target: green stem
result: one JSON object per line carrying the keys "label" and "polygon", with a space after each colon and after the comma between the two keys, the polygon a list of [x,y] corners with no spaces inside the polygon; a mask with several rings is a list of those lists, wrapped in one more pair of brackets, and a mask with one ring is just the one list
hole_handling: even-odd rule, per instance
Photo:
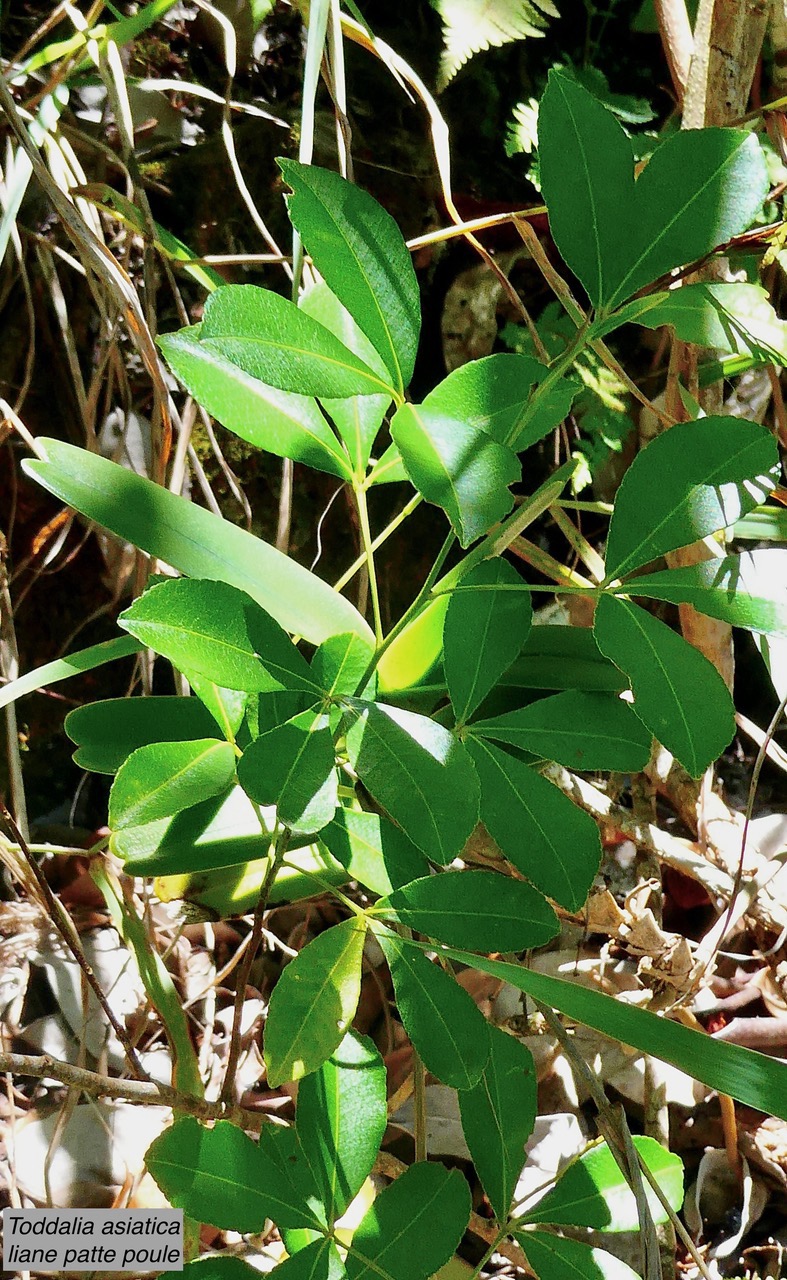
{"label": "green stem", "polygon": [[532,419],[545,396],[573,364],[579,352],[590,341],[591,327],[589,319],[585,316],[574,337],[561,355],[553,361],[545,378],[537,385],[527,403],[524,411],[514,424],[505,442],[509,447],[513,447],[525,428]]}
{"label": "green stem", "polygon": [[[371,543],[371,552],[376,552],[410,515],[419,507],[423,500],[420,494],[416,493],[402,509],[376,537]],[[365,552],[360,555],[337,581],[333,584],[334,590],[341,591],[355,575],[367,562],[367,557]]]}
{"label": "green stem", "polygon": [[366,491],[361,485],[354,485],[354,492],[358,511],[361,535],[368,574],[374,621],[375,634],[377,645],[381,645],[383,640],[383,633],[378,586],[367,504]]}

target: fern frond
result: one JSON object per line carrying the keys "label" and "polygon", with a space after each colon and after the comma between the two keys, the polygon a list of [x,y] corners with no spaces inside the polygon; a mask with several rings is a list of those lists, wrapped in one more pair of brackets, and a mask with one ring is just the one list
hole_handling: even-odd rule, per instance
{"label": "fern frond", "polygon": [[548,18],[560,16],[551,0],[431,0],[444,22],[444,48],[439,71],[439,88],[444,88],[464,63],[477,52],[529,37],[542,35]]}

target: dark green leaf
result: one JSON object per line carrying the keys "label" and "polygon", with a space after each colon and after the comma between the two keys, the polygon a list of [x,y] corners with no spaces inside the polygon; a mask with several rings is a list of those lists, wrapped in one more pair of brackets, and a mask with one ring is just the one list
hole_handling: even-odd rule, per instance
{"label": "dark green leaf", "polygon": [[522,653],[505,674],[501,683],[506,686],[552,690],[565,689],[618,693],[627,687],[627,680],[615,666],[601,654],[591,629],[558,625],[540,625],[532,628],[526,640]]}
{"label": "dark green leaf", "polygon": [[345,1265],[348,1280],[429,1280],[440,1267],[451,1258],[467,1226],[471,1207],[469,1187],[459,1170],[449,1171],[440,1164],[422,1162],[411,1166],[378,1196],[354,1234]]}
{"label": "dark green leaf", "polygon": [[319,1227],[320,1221],[306,1203],[293,1193],[293,1185],[283,1178],[281,1168],[271,1156],[234,1125],[220,1120],[211,1128],[205,1128],[193,1117],[182,1117],[153,1142],[145,1157],[148,1169],[172,1205],[184,1209],[185,1215],[221,1228],[243,1232],[261,1232],[268,1217],[280,1226]]}
{"label": "dark green leaf", "polygon": [[700,612],[752,631],[766,634],[787,635],[787,583],[784,576],[784,552],[780,549],[759,549],[739,556],[725,557],[636,578],[630,584],[630,593],[639,596],[690,604]]}
{"label": "dark green leaf", "polygon": [[514,498],[507,487],[521,478],[521,466],[514,452],[460,417],[452,417],[424,406],[405,404],[400,407],[391,422],[391,434],[400,451],[407,472],[413,484],[426,500],[445,511],[462,546],[466,547],[511,511]]}
{"label": "dark green leaf", "polygon": [[22,696],[86,671],[92,670],[109,662],[138,653],[144,647],[132,638],[124,636],[84,649],[65,658],[41,665],[5,685],[0,687],[0,709],[12,703]]}
{"label": "dark green leaf", "polygon": [[356,693],[361,680],[369,667],[374,651],[372,646],[355,633],[350,632],[328,638],[320,646],[312,659],[311,668],[313,679],[320,689],[334,697],[341,695],[352,695]]}
{"label": "dark green leaf", "polygon": [[342,808],[335,814],[334,818],[320,833],[320,839],[334,857],[347,869],[348,879],[355,879],[373,892],[382,896],[390,892],[395,888],[427,874],[428,866],[423,854],[399,828],[377,814]]}
{"label": "dark green leaf", "polygon": [[158,1280],[258,1280],[259,1274],[258,1270],[240,1258],[232,1255],[221,1255],[217,1254],[186,1263],[182,1270],[162,1273]]}
{"label": "dark green leaf", "polygon": [[472,1087],[479,1079],[489,1056],[489,1038],[488,1025],[469,994],[438,965],[433,964],[421,953],[406,946],[401,939],[386,930],[377,930],[377,936],[390,968],[399,1014],[413,1045],[430,1072],[447,1085],[461,1089]]}
{"label": "dark green leaf", "polygon": [[366,926],[365,920],[353,917],[320,934],[289,963],[273,990],[265,1030],[264,1047],[269,1085],[274,1088],[287,1081],[299,1079],[321,1066],[337,1049],[355,1014],[360,994],[361,969]]}
{"label": "dark green leaf", "polygon": [[[346,1273],[334,1243],[326,1238],[316,1240],[291,1256],[274,1268],[271,1274],[281,1280],[345,1280]],[[255,1271],[255,1276],[259,1276],[259,1271]]]}
{"label": "dark green leaf", "polygon": [[247,747],[238,763],[238,780],[250,798],[263,805],[276,804],[279,823],[300,834],[315,834],[332,819],[338,803],[338,787],[333,739],[327,715],[317,708],[298,715],[284,724],[258,737]]}
{"label": "dark green leaf", "polygon": [[458,590],[450,596],[443,632],[444,662],[446,681],[458,724],[463,724],[516,658],[525,642],[532,623],[532,602],[521,577],[507,561],[496,559],[483,562],[462,579]]}
{"label": "dark green leaf", "polygon": [[490,1056],[481,1078],[473,1088],[458,1092],[463,1131],[479,1177],[497,1217],[502,1223],[507,1217],[518,1180],[525,1162],[524,1146],[532,1131],[537,1111],[536,1075],[532,1054],[521,1041],[494,1026],[490,1026]]}
{"label": "dark green leaf", "polygon": [[328,1221],[333,1222],[343,1214],[360,1189],[372,1169],[387,1125],[386,1072],[382,1058],[370,1040],[349,1032],[331,1058],[301,1082],[298,1092],[296,1126],[301,1145],[312,1169]]}
{"label": "dark green leaf", "polygon": [[252,285],[227,285],[214,292],[207,300],[197,341],[221,360],[234,365],[252,377],[284,391],[327,398],[392,393],[386,382],[370,369],[327,329],[280,295]]}
{"label": "dark green leaf", "polygon": [[628,600],[604,594],[598,603],[595,617],[594,634],[601,650],[625,672],[631,681],[636,712],[657,739],[674,754],[693,777],[699,777],[727,746],[735,730],[734,707],[725,682],[713,666],[702,654],[668,626]]}
{"label": "dark green leaf", "polygon": [[[364,474],[376,436],[391,402],[390,395],[384,394],[379,396],[356,396],[346,400],[330,399],[324,405],[345,444],[357,476]],[[324,282],[320,281],[301,297],[299,307],[331,332],[383,380],[387,380],[388,374],[376,351],[347,311]]]}
{"label": "dark green leaf", "polygon": [[600,863],[601,845],[596,823],[557,789],[528,765],[480,739],[468,738],[467,745],[481,781],[481,818],[488,831],[510,862],[544,893],[573,912],[584,903]]}
{"label": "dark green leaf", "polygon": [[197,697],[149,697],[115,698],[82,706],[69,713],[64,724],[67,734],[78,747],[73,759],[81,768],[113,775],[128,756],[139,747],[160,741],[163,732],[168,742],[185,741],[208,737],[216,732],[216,722]]}
{"label": "dark green leaf", "polygon": [[374,908],[374,914],[384,919],[395,920],[434,939],[484,952],[513,952],[542,946],[558,933],[558,923],[554,912],[542,895],[525,882],[511,879],[492,871],[452,871],[419,879],[393,891]]}
{"label": "dark green leaf", "polygon": [[[636,1201],[631,1189],[607,1144],[603,1143],[594,1147],[582,1155],[561,1174],[554,1188],[538,1201],[534,1208],[522,1216],[521,1222],[579,1226],[608,1232],[637,1231],[640,1225]],[[637,1136],[632,1140],[636,1149],[657,1181],[674,1211],[679,1212],[683,1202],[683,1164],[679,1157],[672,1154],[653,1138]],[[651,1215],[656,1224],[669,1221],[669,1215],[649,1185],[645,1182],[645,1192]]]}
{"label": "dark green leaf", "polygon": [[315,264],[328,285],[373,344],[394,379],[397,390],[402,393],[412,377],[420,329],[420,301],[418,285],[406,245],[394,220],[371,196],[333,172],[287,160],[279,160],[282,172],[293,193],[288,202],[290,216]]}
{"label": "dark green leaf", "polygon": [[778,459],[775,441],[768,429],[743,419],[721,416],[677,424],[657,437],[631,464],[618,491],[608,537],[606,561],[607,581],[624,576],[671,550],[689,544],[730,525],[764,500],[778,481]]}
{"label": "dark green leaf", "polygon": [[446,863],[459,853],[476,824],[478,816],[478,787],[472,765],[463,746],[446,730],[428,718],[382,704],[348,700],[344,702],[348,727],[346,737],[350,762],[374,799],[404,831],[410,840],[437,862]]}
{"label": "dark green leaf", "polygon": [[516,1238],[523,1247],[529,1263],[537,1275],[547,1280],[641,1280],[628,1264],[604,1250],[592,1247],[584,1242],[558,1236],[548,1232],[530,1231],[515,1233]]}
{"label": "dark green leaf", "polygon": [[[350,602],[309,571],[258,538],[119,465],[64,442],[39,437],[38,445],[46,450],[48,461],[25,461],[22,468],[48,490],[92,520],[191,578],[221,580],[246,592],[286,629],[316,645],[335,632],[354,631],[371,641],[371,630]],[[126,638],[84,652],[102,661],[138,650],[140,646]],[[74,664],[79,655],[63,662]],[[65,678],[49,674],[48,679]]]}
{"label": "dark green leaf", "polygon": [[489,720],[477,721],[472,726],[473,733],[518,747],[535,755],[558,762],[571,769],[591,771],[608,770],[635,772],[643,770],[650,756],[651,735],[629,705],[614,695],[568,690]]}
{"label": "dark green leaf", "polygon": [[305,660],[276,621],[244,593],[226,583],[195,579],[173,579],[151,588],[118,618],[119,625],[183,670],[191,669],[226,687],[250,691],[275,691],[281,689],[306,689],[318,693]]}
{"label": "dark green leaf", "polygon": [[230,742],[204,739],[190,742],[155,742],[134,750],[119,769],[111,790],[109,805],[109,826],[116,831],[149,823],[177,814],[199,802],[225,792],[232,782],[235,774],[235,752]]}
{"label": "dark green leaf", "polygon": [[212,346],[200,340],[200,325],[159,338],[159,345],[173,371],[192,396],[227,429],[256,447],[281,457],[287,457],[344,479],[350,477],[351,469],[339,443],[313,399],[306,396],[274,389],[221,356]]}

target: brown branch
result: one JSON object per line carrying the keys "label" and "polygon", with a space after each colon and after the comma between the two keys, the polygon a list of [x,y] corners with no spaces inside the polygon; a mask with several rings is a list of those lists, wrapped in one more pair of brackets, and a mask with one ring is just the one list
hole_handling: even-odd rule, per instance
{"label": "brown branch", "polygon": [[661,39],[679,107],[682,107],[687,83],[694,44],[692,32],[684,0],[655,0],[655,7]]}

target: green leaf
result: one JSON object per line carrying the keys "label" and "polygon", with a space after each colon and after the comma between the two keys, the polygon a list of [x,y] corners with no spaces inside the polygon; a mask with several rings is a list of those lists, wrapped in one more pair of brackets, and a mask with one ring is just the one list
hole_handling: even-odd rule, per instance
{"label": "green leaf", "polygon": [[700,259],[709,252],[747,229],[758,215],[769,186],[765,163],[757,136],[742,129],[722,128],[676,131],[657,147],[636,183],[633,207],[635,229],[628,254],[619,252],[616,288],[606,302],[610,309],[673,268]]}
{"label": "green leaf", "polygon": [[581,281],[596,308],[602,306],[613,293],[635,237],[633,221],[634,189],[634,161],[631,143],[616,117],[573,79],[553,68],[540,104],[538,122],[540,177],[552,235],[563,259]]}
{"label": "green leaf", "polygon": [[406,245],[394,220],[371,196],[333,172],[288,160],[277,161],[293,193],[288,202],[290,217],[315,265],[325,281],[375,347],[394,380],[398,392],[402,394],[412,377],[420,329],[420,299],[418,285]]}
{"label": "green leaf", "polygon": [[220,727],[228,741],[233,741],[247,713],[249,698],[245,692],[226,688],[193,671],[185,671],[184,674],[197,697],[203,704]]}
{"label": "green leaf", "polygon": [[476,721],[472,726],[472,733],[512,745],[575,770],[637,772],[645,768],[650,754],[651,736],[628,703],[613,695],[569,690],[489,720]]}
{"label": "green leaf", "polygon": [[44,687],[96,668],[109,662],[138,653],[144,646],[130,637],[119,637],[74,653],[68,657],[44,664],[0,687],[0,709],[13,703],[19,698]]}
{"label": "green leaf", "polygon": [[312,1170],[329,1223],[341,1217],[362,1186],[372,1169],[387,1125],[386,1070],[381,1056],[371,1041],[350,1031],[330,1059],[300,1083],[298,1092],[296,1127],[301,1144]]}
{"label": "green leaf", "polygon": [[[463,578],[459,588],[450,598],[444,626],[444,665],[447,685],[458,724],[463,724],[516,658],[525,642],[532,623],[532,602],[521,577],[507,561],[496,559],[481,564]],[[503,588],[478,590],[472,588]]]}
{"label": "green leaf", "polygon": [[313,399],[273,388],[222,357],[211,345],[200,340],[200,325],[160,338],[158,343],[171,369],[193,397],[227,429],[256,447],[280,457],[290,458],[343,479],[350,478],[351,469],[339,443]]}
{"label": "green leaf", "polygon": [[78,747],[73,759],[82,768],[101,773],[114,774],[128,756],[139,747],[160,742],[163,731],[169,743],[208,737],[216,732],[216,722],[198,698],[191,697],[149,697],[114,698],[78,707],[67,715],[64,725],[67,734]]}
{"label": "green leaf", "polygon": [[355,633],[349,632],[328,638],[320,646],[312,659],[311,670],[314,681],[321,690],[333,697],[355,694],[362,679],[368,668],[374,653],[373,647]]}
{"label": "green leaf", "polygon": [[560,625],[539,625],[532,628],[526,640],[523,652],[504,676],[502,683],[507,686],[544,689],[579,689],[588,691],[618,693],[627,687],[627,681],[613,664],[600,653],[591,629]]}
{"label": "green leaf", "polygon": [[569,910],[575,911],[584,903],[600,863],[601,845],[596,823],[531,767],[484,741],[470,737],[467,746],[481,781],[481,818],[488,831],[510,862],[541,891]]}
{"label": "green leaf", "polygon": [[787,1065],[769,1056],[715,1039],[703,1031],[696,1031],[681,1024],[570,981],[537,973],[520,965],[490,959],[444,946],[440,952],[449,958],[509,983],[526,994],[617,1041],[666,1061],[708,1086],[760,1111],[787,1120]]}
{"label": "green leaf", "polygon": [[764,634],[787,635],[787,584],[784,573],[785,563],[784,551],[780,549],[759,549],[737,556],[730,556],[636,578],[628,584],[630,593],[643,597],[666,600],[678,604],[690,604],[698,611],[746,629]]}
{"label": "green leaf", "polygon": [[[323,1238],[314,1241],[288,1258],[273,1269],[271,1274],[282,1280],[345,1280],[346,1273],[334,1243],[330,1240]],[[260,1272],[255,1269],[255,1276],[259,1277]]]}
{"label": "green leaf", "polygon": [[161,1273],[159,1280],[258,1280],[259,1272],[248,1263],[233,1255],[214,1255],[186,1263],[181,1270]]}
{"label": "green leaf", "polygon": [[191,669],[224,686],[240,690],[267,692],[283,689],[305,689],[318,694],[305,660],[276,621],[243,592],[223,582],[212,582],[202,579],[173,579],[150,588],[119,616],[118,624],[183,670]]}
{"label": "green leaf", "polygon": [[230,742],[204,739],[190,742],[156,742],[140,747],[132,753],[118,771],[110,793],[109,826],[116,831],[166,818],[225,791],[232,782],[235,774],[235,752]]}
{"label": "green leaf", "polygon": [[507,1217],[519,1177],[525,1162],[525,1144],[533,1129],[537,1110],[537,1092],[535,1068],[532,1055],[521,1041],[494,1026],[490,1026],[490,1056],[481,1078],[473,1088],[458,1092],[463,1131],[478,1175],[496,1215],[502,1223]]}
{"label": "green leaf", "polygon": [[348,725],[346,739],[350,762],[371,795],[415,845],[435,861],[445,864],[460,852],[476,824],[478,816],[478,787],[472,765],[463,746],[445,729],[428,718],[390,706],[347,699],[343,704]]}
{"label": "green leaf", "polygon": [[253,285],[226,285],[209,296],[205,305],[203,320],[195,340],[207,350],[251,376],[281,390],[311,396],[343,398],[356,395],[394,395],[387,382],[370,369],[327,329],[280,295]]}
{"label": "green leaf", "polygon": [[[147,1168],[172,1205],[183,1210],[187,1216],[223,1229],[245,1232],[261,1232],[268,1217],[281,1227],[320,1227],[320,1221],[294,1189],[269,1151],[254,1142],[236,1126],[226,1121],[219,1121],[211,1128],[205,1128],[192,1117],[182,1117],[153,1142],[146,1155]],[[276,1140],[267,1135],[266,1142],[272,1150]]]}
{"label": "green leaf", "polygon": [[255,739],[246,749],[238,763],[238,780],[249,797],[262,805],[276,804],[279,822],[296,833],[311,834],[318,832],[332,819],[338,803],[338,787],[334,746],[328,716],[318,708],[299,715]]}
{"label": "green leaf", "polygon": [[430,601],[421,613],[416,617],[399,633],[380,659],[377,668],[381,692],[390,692],[406,689],[419,684],[435,666],[443,651],[444,622],[450,598],[448,593]]}
{"label": "green leaf", "polygon": [[731,525],[761,502],[778,482],[778,459],[775,441],[767,429],[749,421],[721,415],[674,425],[639,453],[627,471],[618,491],[608,536],[606,562],[607,581],[621,577],[674,549],[690,544]]}
{"label": "green leaf", "polygon": [[273,990],[265,1029],[264,1050],[269,1085],[274,1088],[287,1081],[299,1079],[320,1067],[337,1049],[355,1014],[360,994],[361,972],[366,923],[364,919],[353,917],[320,934],[288,964]]}
{"label": "green leaf", "polygon": [[431,0],[444,22],[444,49],[441,60],[437,87],[444,88],[466,61],[476,53],[514,41],[542,35],[547,23],[544,15],[556,18],[560,15],[550,0]]}
{"label": "green leaf", "polygon": [[[221,580],[246,592],[287,630],[315,644],[337,632],[352,631],[372,641],[372,632],[353,605],[318,577],[258,538],[119,465],[64,442],[39,437],[48,461],[26,460],[22,468],[58,498],[107,529],[191,578]],[[126,638],[109,643],[120,648],[98,646],[83,655],[103,653],[121,656],[141,647]]]}
{"label": "green leaf", "polygon": [[[579,1226],[610,1232],[637,1231],[640,1225],[635,1197],[606,1142],[584,1153],[561,1174],[554,1188],[538,1201],[534,1208],[522,1216],[521,1222]],[[673,1210],[678,1213],[683,1203],[683,1165],[681,1159],[667,1150],[651,1137],[635,1136],[633,1140],[635,1148],[655,1178]],[[650,1212],[656,1224],[669,1221],[669,1215],[646,1181],[645,1192]]]}
{"label": "green leaf", "polygon": [[530,1265],[536,1274],[548,1280],[641,1280],[635,1271],[626,1263],[604,1250],[592,1247],[584,1242],[558,1236],[549,1232],[527,1231],[514,1234],[524,1250]]}
{"label": "green leaf", "polygon": [[693,777],[699,777],[727,746],[735,730],[734,706],[725,682],[715,668],[702,654],[668,626],[628,600],[604,594],[598,602],[595,618],[594,633],[600,649],[628,675],[634,695],[634,710],[658,740],[671,751]]}
{"label": "green leaf", "polygon": [[[330,399],[324,405],[345,444],[357,476],[364,476],[373,445],[391,402],[390,395],[384,394],[379,396],[356,396],[346,400]],[[324,282],[320,280],[301,296],[299,307],[330,331],[354,354],[385,381],[388,377],[387,371],[375,349],[347,311]]]}
{"label": "green leaf", "polygon": [[386,930],[378,929],[376,935],[390,968],[399,1015],[415,1049],[429,1071],[445,1084],[458,1089],[470,1088],[477,1083],[489,1057],[489,1027],[470,995],[438,965],[432,964],[422,953],[406,946],[403,940]]}
{"label": "green leaf", "polygon": [[320,833],[320,841],[347,870],[348,878],[357,880],[374,893],[383,896],[400,886],[428,874],[428,865],[423,854],[399,828],[377,814],[342,808],[335,815],[333,819]]}
{"label": "green leaf", "polygon": [[437,940],[483,952],[514,952],[542,946],[558,933],[558,923],[554,912],[542,895],[526,883],[493,872],[464,870],[447,872],[416,880],[395,890],[374,907],[374,915],[382,919],[397,920],[408,927]]}
{"label": "green leaf", "polygon": [[507,487],[521,478],[521,466],[514,452],[460,417],[452,417],[424,406],[405,404],[398,409],[391,423],[391,435],[400,451],[408,476],[424,498],[445,511],[462,546],[466,547],[511,511],[514,498]]}
{"label": "green leaf", "polygon": [[[767,291],[758,285],[746,283],[690,283],[669,292],[640,299],[633,303],[631,319],[642,326],[652,329],[665,325],[671,326],[680,340],[729,354],[744,354],[762,362],[787,363],[787,323],[779,318],[769,300]],[[624,323],[628,318],[625,307],[617,323]]]}
{"label": "green leaf", "polygon": [[459,1170],[449,1171],[440,1164],[421,1162],[411,1166],[377,1197],[354,1233],[345,1264],[348,1280],[428,1280],[453,1254],[466,1229],[471,1207],[469,1187]]}

